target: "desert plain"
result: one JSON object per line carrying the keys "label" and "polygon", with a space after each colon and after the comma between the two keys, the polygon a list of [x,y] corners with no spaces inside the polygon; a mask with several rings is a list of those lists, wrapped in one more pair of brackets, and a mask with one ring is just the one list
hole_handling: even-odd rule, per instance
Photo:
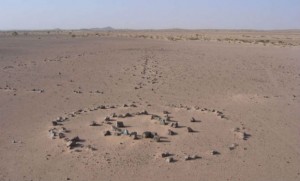
{"label": "desert plain", "polygon": [[68,30],[0,32],[0,181],[33,180],[145,180],[228,180],[259,181],[300,180],[300,30],[277,31],[183,30],[138,31],[130,30],[96,30]]}

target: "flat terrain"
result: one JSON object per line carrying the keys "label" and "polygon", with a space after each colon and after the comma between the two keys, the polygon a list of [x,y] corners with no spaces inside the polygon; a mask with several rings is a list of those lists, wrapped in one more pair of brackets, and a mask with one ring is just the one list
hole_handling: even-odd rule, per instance
{"label": "flat terrain", "polygon": [[[294,31],[187,31],[180,30],[150,31],[63,31],[35,32],[0,32],[0,180],[167,180],[262,180],[300,180],[300,31]],[[156,132],[161,139],[158,143],[154,139],[141,137],[144,131]],[[111,127],[121,120],[125,126],[119,134]],[[74,142],[71,147],[67,147],[67,140],[77,135],[80,139]],[[137,132],[137,140],[125,134],[126,129],[129,133]],[[195,159],[185,160],[186,155],[198,155]],[[110,131],[112,135],[104,136],[104,131]],[[161,157],[164,152],[170,153],[168,157]],[[171,163],[167,163],[166,158],[174,158]],[[96,126],[90,126],[91,121],[95,121]],[[170,129],[175,135],[168,135]],[[178,127],[170,127],[178,122]],[[192,128],[193,132],[188,132],[188,127]],[[103,120],[109,115],[110,120]],[[161,124],[164,119],[167,125]],[[190,121],[195,117],[195,122]],[[148,114],[143,113],[145,109]]]}

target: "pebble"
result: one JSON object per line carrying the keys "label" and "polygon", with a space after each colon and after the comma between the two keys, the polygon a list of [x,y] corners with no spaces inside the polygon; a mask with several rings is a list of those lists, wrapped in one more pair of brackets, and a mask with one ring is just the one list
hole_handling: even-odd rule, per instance
{"label": "pebble", "polygon": [[166,160],[167,163],[171,163],[175,161],[174,160],[173,157],[168,157]]}
{"label": "pebble", "polygon": [[119,128],[123,128],[124,127],[124,123],[121,121],[117,121],[116,123],[116,127]]}
{"label": "pebble", "polygon": [[107,130],[106,131],[105,130],[103,134],[105,135],[103,136],[107,136],[111,135],[111,132]]}
{"label": "pebble", "polygon": [[212,150],[211,153],[211,155],[219,155],[221,153],[215,150]]}
{"label": "pebble", "polygon": [[191,122],[196,122],[195,118],[193,116],[190,121]]}
{"label": "pebble", "polygon": [[170,136],[175,135],[175,132],[171,131],[173,130],[168,129],[168,135],[172,135]]}
{"label": "pebble", "polygon": [[187,131],[190,132],[194,132],[194,130],[192,128],[188,127],[187,126]]}
{"label": "pebble", "polygon": [[170,156],[170,153],[168,152],[163,152],[162,154],[161,152],[161,157],[164,158]]}
{"label": "pebble", "polygon": [[153,137],[154,142],[155,141],[156,142],[160,142],[160,136],[156,135]]}

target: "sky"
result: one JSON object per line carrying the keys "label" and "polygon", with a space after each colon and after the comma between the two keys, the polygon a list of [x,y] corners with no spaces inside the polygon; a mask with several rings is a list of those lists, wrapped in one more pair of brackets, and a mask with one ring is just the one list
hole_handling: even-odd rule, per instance
{"label": "sky", "polygon": [[119,29],[162,29],[173,28],[196,29],[296,29],[300,29],[300,0],[0,0],[0,30],[37,29],[52,29],[56,28],[67,29],[98,28],[110,26]]}

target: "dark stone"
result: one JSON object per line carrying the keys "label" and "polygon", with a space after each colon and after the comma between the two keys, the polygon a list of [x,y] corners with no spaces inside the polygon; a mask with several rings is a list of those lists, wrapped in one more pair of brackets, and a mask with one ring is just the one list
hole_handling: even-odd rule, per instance
{"label": "dark stone", "polygon": [[190,132],[194,132],[194,130],[192,128],[188,127],[187,126],[187,131]]}
{"label": "dark stone", "polygon": [[119,128],[123,128],[124,127],[124,123],[120,121],[117,121],[116,123],[116,127]]}

